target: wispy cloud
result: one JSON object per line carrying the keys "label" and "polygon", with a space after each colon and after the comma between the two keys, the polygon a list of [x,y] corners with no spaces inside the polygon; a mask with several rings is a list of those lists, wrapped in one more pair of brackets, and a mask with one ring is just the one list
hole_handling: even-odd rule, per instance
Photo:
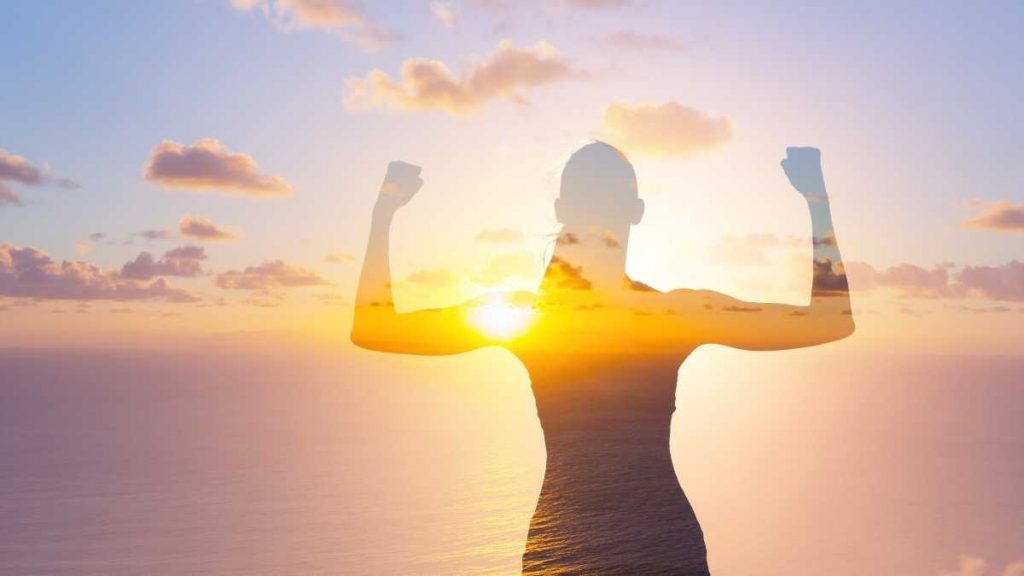
{"label": "wispy cloud", "polygon": [[964,227],[980,230],[1024,234],[1024,203],[1014,203],[1002,201],[995,202],[973,201],[968,204],[974,208],[979,209],[980,213],[964,222]]}
{"label": "wispy cloud", "polygon": [[222,227],[216,224],[210,220],[202,217],[186,214],[179,220],[178,227],[179,233],[184,237],[205,242],[232,241],[240,238],[237,233]]}
{"label": "wispy cloud", "polygon": [[143,171],[146,180],[170,189],[218,193],[251,197],[266,197],[290,195],[293,191],[291,187],[282,177],[262,174],[251,156],[230,151],[214,138],[206,138],[187,146],[170,140],[163,142],[153,149]]}
{"label": "wispy cloud", "polygon": [[431,12],[436,20],[446,27],[453,28],[458,25],[458,17],[450,3],[442,2],[433,2],[430,4]]}
{"label": "wispy cloud", "polygon": [[491,101],[506,100],[521,104],[528,104],[523,92],[529,89],[567,79],[573,74],[569,64],[555,48],[546,42],[540,42],[529,48],[520,48],[506,40],[500,43],[494,53],[470,66],[463,74],[457,75],[441,61],[422,58],[408,59],[402,63],[400,80],[394,80],[384,71],[377,69],[371,71],[364,77],[349,78],[345,83],[344,104],[348,111],[379,109],[398,112],[439,111],[458,117],[485,110]]}
{"label": "wispy cloud", "polygon": [[610,140],[630,154],[657,156],[683,156],[705,151],[718,147],[731,139],[733,134],[732,121],[726,117],[713,117],[696,109],[672,101],[662,104],[642,104],[614,103],[607,107],[604,113],[603,126]]}
{"label": "wispy cloud", "polygon": [[288,288],[326,285],[330,283],[313,270],[300,266],[289,264],[281,260],[272,260],[257,266],[246,267],[242,270],[232,270],[218,275],[215,282],[220,288],[234,290],[252,290],[263,291]]}
{"label": "wispy cloud", "polygon": [[148,229],[137,233],[137,235],[148,241],[157,241],[170,239],[174,237],[173,231],[165,229]]}
{"label": "wispy cloud", "polygon": [[855,290],[869,290],[880,287],[894,290],[901,296],[911,298],[971,298],[1001,301],[1024,301],[1024,262],[1012,261],[1006,264],[997,266],[977,265],[967,265],[958,270],[948,266],[936,266],[928,268],[906,263],[880,269],[864,263],[854,262],[848,264],[846,270]]}
{"label": "wispy cloud", "polygon": [[334,264],[350,263],[355,261],[355,256],[349,253],[341,252],[333,252],[325,255],[324,262]]}
{"label": "wispy cloud", "polygon": [[1,181],[0,182],[0,206],[5,205],[21,205],[22,203],[20,197],[12,190]]}
{"label": "wispy cloud", "polygon": [[230,0],[231,5],[236,9],[245,12],[257,10],[276,26],[283,30],[310,29],[319,29],[338,32],[341,39],[368,52],[373,52],[388,46],[394,41],[394,36],[376,21],[368,17],[359,3],[351,0]]}
{"label": "wispy cloud", "polygon": [[26,186],[44,186],[51,185],[66,188],[79,188],[78,184],[72,180],[60,176],[52,171],[48,166],[40,167],[21,156],[11,153],[4,149],[0,149],[0,206],[7,205],[22,205],[21,197],[10,187],[11,183],[15,183]]}

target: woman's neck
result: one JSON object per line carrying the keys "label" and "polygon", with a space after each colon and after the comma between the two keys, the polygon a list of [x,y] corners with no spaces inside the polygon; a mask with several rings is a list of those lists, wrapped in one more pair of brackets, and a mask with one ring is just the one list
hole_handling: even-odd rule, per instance
{"label": "woman's neck", "polygon": [[618,288],[623,282],[625,277],[626,251],[629,233],[628,225],[616,230],[594,226],[567,226],[559,233],[553,257],[578,270],[580,275],[596,287],[607,287]]}

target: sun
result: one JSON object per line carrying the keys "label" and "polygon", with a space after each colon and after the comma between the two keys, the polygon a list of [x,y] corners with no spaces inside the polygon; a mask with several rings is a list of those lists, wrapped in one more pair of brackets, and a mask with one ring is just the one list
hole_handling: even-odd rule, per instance
{"label": "sun", "polygon": [[529,327],[534,315],[534,310],[531,306],[515,305],[511,304],[502,297],[473,308],[470,312],[470,323],[487,336],[499,340],[510,340],[522,334]]}

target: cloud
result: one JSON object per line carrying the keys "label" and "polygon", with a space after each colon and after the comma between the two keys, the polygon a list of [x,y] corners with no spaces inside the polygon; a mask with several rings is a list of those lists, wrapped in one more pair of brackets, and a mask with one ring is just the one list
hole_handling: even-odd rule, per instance
{"label": "cloud", "polygon": [[264,291],[285,288],[327,285],[327,281],[314,271],[304,267],[288,264],[281,260],[272,260],[257,266],[251,266],[241,270],[232,270],[218,275],[216,281],[217,286],[224,289],[237,290],[260,290]]}
{"label": "cloud", "polygon": [[624,282],[627,289],[640,292],[657,292],[657,290],[650,286],[642,282],[630,279],[631,278],[624,278]]}
{"label": "cloud", "polygon": [[5,205],[21,205],[22,203],[19,196],[2,182],[0,182],[0,206]]}
{"label": "cloud", "polygon": [[830,246],[834,247],[838,245],[834,232],[822,237],[812,237],[812,242],[814,246]]}
{"label": "cloud", "polygon": [[982,298],[1000,301],[1024,301],[1024,262],[1014,261],[1001,266],[965,266],[957,275],[958,289],[963,290],[970,297]]}
{"label": "cloud", "polygon": [[407,59],[402,64],[400,81],[395,81],[387,73],[375,68],[364,77],[349,78],[345,83],[344,102],[346,110],[353,111],[376,109],[399,112],[428,111],[441,111],[458,117],[485,110],[490,101],[507,100],[520,104],[529,104],[521,92],[528,89],[566,79],[573,74],[566,60],[548,43],[540,42],[529,48],[519,48],[506,40],[500,42],[495,52],[486,58],[473,64],[460,77],[453,73],[443,62],[422,58]]}
{"label": "cloud", "polygon": [[1018,561],[1010,564],[1004,569],[1003,576],[1024,576],[1024,561]]}
{"label": "cloud", "polygon": [[846,270],[855,290],[867,291],[879,287],[894,289],[900,296],[911,298],[939,298],[951,296],[950,281],[950,274],[947,268],[939,266],[927,268],[912,264],[904,263],[882,269],[877,269],[869,264],[857,262],[852,262],[846,265]]}
{"label": "cloud", "polygon": [[230,152],[215,138],[206,138],[187,146],[170,140],[164,141],[154,148],[144,168],[144,178],[169,189],[209,192],[252,197],[266,197],[291,195],[292,187],[281,177],[261,174],[253,158],[247,154]]}
{"label": "cloud", "polygon": [[956,271],[947,266],[937,266],[930,268],[905,263],[878,270],[869,264],[852,262],[846,268],[855,290],[867,291],[879,287],[894,289],[901,297],[916,298],[968,298],[1020,302],[1024,301],[1024,263],[1015,260],[1003,265],[993,266],[980,266],[968,265]]}
{"label": "cloud", "polygon": [[179,221],[179,233],[184,237],[206,242],[227,241],[238,240],[238,235],[231,231],[221,227],[206,218],[185,214]]}
{"label": "cloud", "polygon": [[204,248],[197,246],[183,246],[166,252],[161,260],[155,260],[149,252],[142,252],[134,260],[124,264],[121,270],[121,277],[145,280],[162,276],[194,277],[202,273],[202,261],[207,259]]}
{"label": "cloud", "polygon": [[[996,572],[991,573],[987,570],[988,566],[988,562],[982,558],[965,555],[961,555],[959,559],[959,565],[957,571],[942,571],[938,576],[987,576],[991,574],[995,576]],[[1007,565],[1000,574],[1003,576],[1024,576],[1024,561],[1016,561]]]}
{"label": "cloud", "polygon": [[123,277],[117,272],[106,272],[96,266],[80,261],[58,263],[43,252],[34,248],[21,248],[4,243],[0,247],[0,296],[54,300],[108,300],[119,301],[157,299],[173,302],[193,302],[199,300],[186,291],[173,288],[162,278],[146,283]]}
{"label": "cloud", "polygon": [[43,183],[43,173],[40,169],[24,158],[10,153],[4,149],[0,149],[0,180],[4,180],[16,182],[27,185],[38,185]]}
{"label": "cloud", "polygon": [[677,38],[667,35],[638,33],[631,31],[621,31],[595,38],[594,42],[602,46],[615,49],[642,51],[660,51],[675,52],[682,49],[683,45]]}
{"label": "cloud", "polygon": [[316,298],[325,305],[332,306],[343,306],[348,307],[353,304],[352,298],[345,294],[336,292],[330,292],[316,295]]}
{"label": "cloud", "polygon": [[153,241],[172,239],[174,235],[172,231],[164,229],[150,229],[136,233],[146,240]]}
{"label": "cloud", "polygon": [[282,295],[278,294],[261,294],[257,296],[245,299],[243,303],[253,306],[264,308],[274,308],[278,307],[282,304],[284,299]]}
{"label": "cloud", "polygon": [[333,31],[341,30],[341,39],[368,52],[373,52],[392,44],[394,36],[378,23],[366,16],[359,4],[352,0],[229,0],[233,7],[239,11],[248,12],[258,9],[273,24],[284,30],[307,29],[319,29]]}
{"label": "cloud", "polygon": [[412,283],[428,286],[439,287],[451,286],[457,282],[451,272],[445,269],[438,269],[436,270],[421,270],[413,273],[406,277],[406,281]]}
{"label": "cloud", "polygon": [[820,258],[813,261],[813,288],[812,297],[827,297],[846,296],[850,292],[844,264],[840,262],[834,262],[829,258]]}
{"label": "cloud", "polygon": [[580,244],[581,240],[577,234],[570,232],[562,232],[557,236],[556,241],[556,245],[561,246],[576,245]]}
{"label": "cloud", "polygon": [[604,110],[603,126],[611,139],[628,153],[655,156],[684,156],[716,148],[732,138],[733,132],[732,121],[726,117],[714,118],[698,110],[673,102],[661,104],[641,104],[613,103]]}
{"label": "cloud", "polygon": [[592,284],[588,279],[584,277],[582,266],[574,266],[559,257],[553,257],[545,274],[545,282],[557,288],[563,289],[580,290],[591,290]]}
{"label": "cloud", "polygon": [[984,576],[986,571],[987,564],[985,560],[980,558],[961,555],[959,562],[959,569],[955,572],[943,571],[940,576]]}
{"label": "cloud", "polygon": [[[1014,312],[1014,309],[1007,306],[998,306],[974,307],[963,305],[959,305],[956,309],[967,312],[970,312],[976,314],[987,314],[992,313],[1001,314]],[[1020,311],[1024,311],[1024,307],[1017,310]]]}
{"label": "cloud", "polygon": [[455,27],[458,23],[458,18],[451,5],[447,3],[437,2],[431,2],[430,7],[434,18],[443,25],[449,28]]}
{"label": "cloud", "polygon": [[996,202],[989,202],[975,201],[970,204],[974,207],[980,209],[981,213],[963,223],[964,226],[971,229],[1024,234],[1024,203],[1016,204],[1004,201]]}
{"label": "cloud", "polygon": [[346,263],[350,263],[355,261],[355,256],[351,254],[342,252],[333,252],[335,253],[330,253],[323,259],[327,263],[337,264]]}
{"label": "cloud", "polygon": [[748,313],[761,312],[763,308],[755,307],[748,307],[733,305],[723,306],[721,310],[729,312],[743,312]]}
{"label": "cloud", "polygon": [[23,157],[11,153],[4,149],[0,149],[0,206],[7,205],[21,206],[22,202],[19,195],[9,187],[9,182],[27,186],[38,186],[53,185],[64,188],[79,188],[78,184],[72,180],[60,176],[52,172],[48,167],[40,168]]}
{"label": "cloud", "polygon": [[522,242],[524,238],[523,232],[506,228],[500,229],[489,229],[481,230],[474,238],[475,241],[483,243],[502,244],[513,244]]}
{"label": "cloud", "polygon": [[602,244],[607,248],[618,249],[622,247],[621,244],[614,234],[614,233],[609,230],[602,230],[598,231],[591,231],[591,235],[596,235]]}

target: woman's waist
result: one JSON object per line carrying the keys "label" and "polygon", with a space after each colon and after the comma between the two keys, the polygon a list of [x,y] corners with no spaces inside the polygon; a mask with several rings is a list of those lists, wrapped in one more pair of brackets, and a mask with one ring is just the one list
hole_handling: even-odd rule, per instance
{"label": "woman's waist", "polygon": [[615,395],[555,394],[535,393],[538,418],[545,430],[570,429],[616,432],[641,431],[662,431],[667,435],[675,408],[674,396],[651,397],[627,394]]}

